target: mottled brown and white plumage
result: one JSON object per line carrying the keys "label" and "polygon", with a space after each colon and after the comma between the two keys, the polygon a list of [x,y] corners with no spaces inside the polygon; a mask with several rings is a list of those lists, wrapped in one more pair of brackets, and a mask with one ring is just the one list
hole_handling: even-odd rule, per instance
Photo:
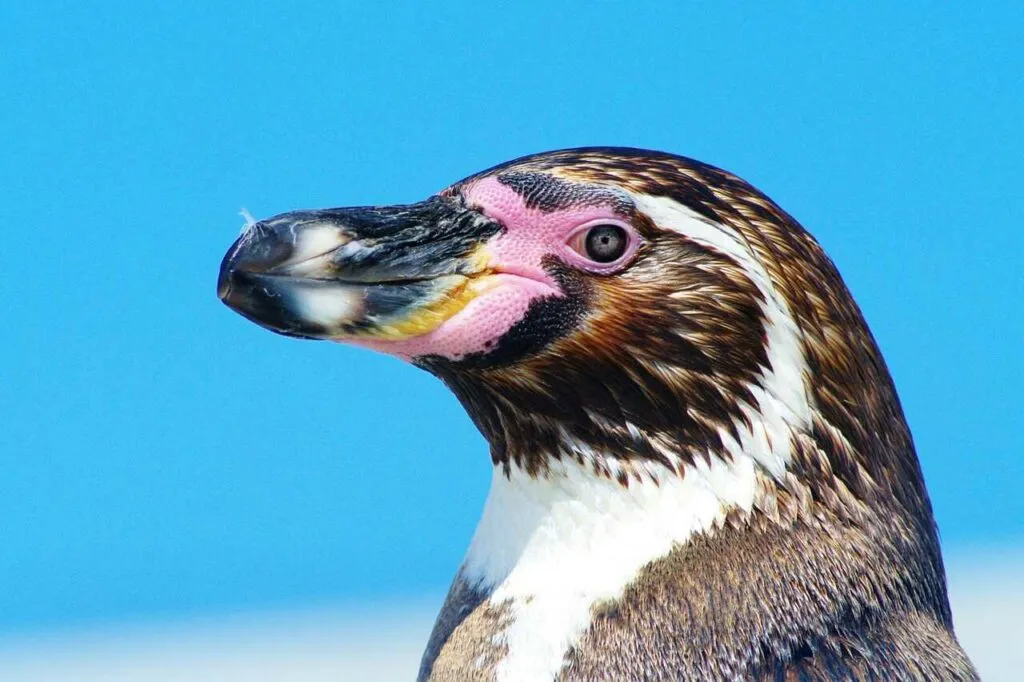
{"label": "mottled brown and white plumage", "polygon": [[[889,373],[868,328],[833,264],[810,234],[768,198],[732,174],[682,157],[634,149],[590,148],[546,153],[519,159],[464,180],[425,203],[393,209],[346,209],[273,218],[261,229],[280,238],[280,226],[308,225],[336,236],[330,271],[344,286],[344,306],[289,289],[289,316],[233,293],[233,272],[267,272],[269,248],[249,256],[261,234],[244,236],[225,260],[220,295],[251,318],[282,333],[350,341],[401,356],[436,374],[455,392],[489,443],[495,472],[482,519],[427,646],[420,680],[977,679],[954,636],[935,524],[914,447]],[[403,241],[408,250],[460,242],[432,261],[423,280],[403,274],[402,282],[445,281],[394,310],[375,301],[360,267],[385,261],[379,239],[419,229],[430,236]],[[616,261],[593,257],[591,230],[605,225],[603,235],[626,242]],[[281,262],[292,268],[324,255],[300,243]],[[438,215],[436,236],[424,222],[422,205]]]}

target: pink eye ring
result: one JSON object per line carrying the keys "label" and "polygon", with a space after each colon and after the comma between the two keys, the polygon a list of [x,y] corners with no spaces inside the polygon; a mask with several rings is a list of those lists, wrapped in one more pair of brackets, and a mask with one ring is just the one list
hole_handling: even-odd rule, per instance
{"label": "pink eye ring", "polygon": [[605,219],[593,221],[578,228],[572,233],[566,243],[572,253],[573,260],[586,269],[602,273],[607,273],[619,269],[635,252],[640,238],[629,226],[620,222]]}

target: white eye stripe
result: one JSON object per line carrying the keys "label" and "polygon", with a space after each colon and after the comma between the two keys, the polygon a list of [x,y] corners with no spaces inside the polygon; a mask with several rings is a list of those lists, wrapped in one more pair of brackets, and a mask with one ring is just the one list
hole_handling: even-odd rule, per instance
{"label": "white eye stripe", "polygon": [[[762,369],[762,390],[766,398],[778,401],[779,412],[788,415],[787,421],[799,428],[810,425],[811,403],[805,389],[804,378],[808,372],[801,339],[802,335],[794,320],[787,302],[774,286],[765,267],[750,249],[744,237],[731,226],[709,220],[669,197],[656,197],[640,194],[632,194],[634,205],[663,230],[671,230],[728,256],[740,267],[766,298],[762,308],[765,319],[768,365]],[[773,474],[784,471],[789,458],[788,445],[786,451],[775,447],[760,464]]]}
{"label": "white eye stripe", "polygon": [[771,286],[766,273],[760,263],[750,251],[744,238],[735,229],[728,225],[712,221],[670,198],[641,195],[633,195],[635,207],[662,229],[674,231],[694,241],[727,255],[743,267],[751,276],[760,278],[759,285]]}

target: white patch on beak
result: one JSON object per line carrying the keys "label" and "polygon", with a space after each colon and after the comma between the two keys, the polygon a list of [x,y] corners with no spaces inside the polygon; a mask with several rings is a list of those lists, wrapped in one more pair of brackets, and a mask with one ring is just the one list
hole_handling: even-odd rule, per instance
{"label": "white patch on beak", "polygon": [[349,239],[335,226],[328,224],[320,224],[311,226],[305,226],[299,236],[293,256],[293,260],[299,261],[318,256],[333,250],[347,243]]}
{"label": "white patch on beak", "polygon": [[303,225],[296,237],[293,254],[280,266],[295,265],[327,254],[350,241],[349,237],[342,232],[337,226],[328,223]]}
{"label": "white patch on beak", "polygon": [[311,322],[329,328],[350,322],[359,317],[362,306],[361,288],[338,285],[324,288],[305,287],[293,293],[294,301],[300,315]]}

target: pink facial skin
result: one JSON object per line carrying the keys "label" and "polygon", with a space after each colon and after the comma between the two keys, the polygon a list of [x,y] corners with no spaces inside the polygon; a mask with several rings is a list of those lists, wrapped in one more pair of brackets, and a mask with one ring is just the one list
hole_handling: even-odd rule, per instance
{"label": "pink facial skin", "polygon": [[[462,310],[433,331],[418,337],[399,341],[371,340],[355,340],[350,343],[394,355],[410,361],[420,356],[437,355],[454,360],[488,350],[525,315],[531,303],[538,298],[564,295],[557,283],[543,268],[543,258],[554,255],[570,265],[597,274],[607,274],[616,271],[632,260],[641,240],[634,229],[614,212],[611,206],[579,206],[551,212],[527,208],[521,195],[492,177],[486,177],[467,186],[463,192],[468,206],[475,208],[504,226],[505,230],[494,236],[485,246],[493,274],[489,289],[475,298]],[[569,244],[578,233],[594,225],[611,223],[622,226],[630,236],[629,246],[622,257],[611,263],[597,263],[576,252]]]}

